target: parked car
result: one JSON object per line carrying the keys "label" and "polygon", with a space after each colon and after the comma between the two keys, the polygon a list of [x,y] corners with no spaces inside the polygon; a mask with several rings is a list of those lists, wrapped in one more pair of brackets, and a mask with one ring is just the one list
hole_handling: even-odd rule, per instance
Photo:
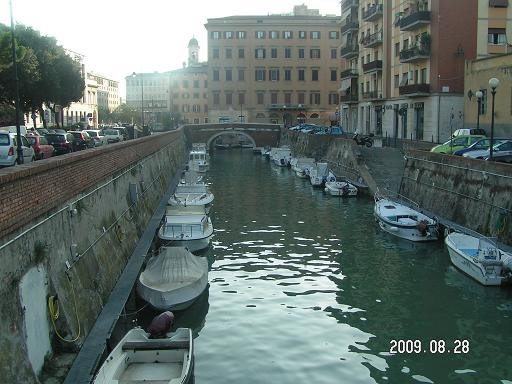
{"label": "parked car", "polygon": [[[17,155],[17,138],[15,133],[4,131],[0,131],[0,167],[12,166],[16,165],[18,156]],[[35,156],[34,151],[26,137],[22,135],[21,138],[22,143],[23,159],[24,163],[29,163],[35,160]]]}
{"label": "parked car", "polygon": [[456,151],[466,148],[485,137],[481,135],[466,135],[464,136],[458,136],[442,144],[438,145],[431,149],[431,152],[439,153],[444,154],[452,154]]}
{"label": "parked car", "polygon": [[54,153],[54,147],[48,143],[48,139],[44,136],[32,135],[28,135],[27,138],[30,144],[34,151],[35,157],[36,160],[40,160],[46,158],[52,157]]}
{"label": "parked car", "polygon": [[55,151],[55,155],[70,153],[74,151],[75,139],[73,135],[69,133],[55,133],[46,135],[49,144],[53,146]]}
{"label": "parked car", "polygon": [[123,137],[119,131],[115,129],[111,128],[112,129],[108,129],[102,130],[102,134],[106,137],[108,143],[114,143],[118,142],[123,141]]}
{"label": "parked car", "polygon": [[460,136],[477,135],[486,136],[486,133],[484,129],[478,128],[466,128],[462,129],[457,129],[454,133],[453,131],[452,138],[454,138]]}
{"label": "parked car", "polygon": [[101,134],[101,130],[87,130],[83,131],[86,132],[94,142],[94,147],[102,146],[107,144],[108,143],[106,137]]}
{"label": "parked car", "polygon": [[42,128],[36,128],[36,132],[40,135],[45,135],[49,133],[50,133],[48,129]]}
{"label": "parked car", "polygon": [[82,150],[94,147],[95,145],[94,141],[93,141],[86,131],[70,131],[67,133],[73,135],[75,142],[74,146],[74,150]]}
{"label": "parked car", "polygon": [[[493,155],[498,153],[503,152],[512,151],[512,141],[510,140],[506,140],[494,145],[493,148]],[[465,157],[479,159],[483,159],[487,158],[490,154],[490,153],[489,149],[485,150],[479,150],[468,152],[462,155]]]}
{"label": "parked car", "polygon": [[117,126],[112,128],[112,129],[119,131],[123,138],[123,140],[128,140],[128,133],[125,127],[120,126]]}
{"label": "parked car", "polygon": [[[454,155],[458,155],[461,156],[465,153],[473,151],[481,150],[485,150],[489,149],[490,145],[490,140],[489,138],[485,138],[480,140],[479,140],[468,147],[454,152]],[[506,139],[498,138],[494,138],[494,143],[497,144],[501,142],[508,140]]]}
{"label": "parked car", "polygon": [[[512,151],[502,151],[495,153],[493,151],[493,161],[507,163],[512,164]],[[485,160],[490,160],[490,156],[488,156],[483,159]]]}

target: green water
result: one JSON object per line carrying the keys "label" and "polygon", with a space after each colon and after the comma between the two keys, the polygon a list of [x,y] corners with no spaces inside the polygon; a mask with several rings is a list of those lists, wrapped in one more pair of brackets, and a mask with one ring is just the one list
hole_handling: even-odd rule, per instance
{"label": "green water", "polygon": [[[212,263],[209,289],[192,308],[178,315],[178,325],[193,327],[197,335],[195,342],[195,375],[197,384],[254,383],[429,383],[512,383],[512,288],[485,288],[454,269],[442,242],[430,244],[415,244],[395,238],[379,230],[372,216],[373,201],[367,198],[345,199],[332,198],[311,187],[308,181],[295,177],[289,169],[278,168],[248,151],[221,151],[213,154],[208,180],[216,197],[211,215],[215,230],[212,248],[206,254]],[[391,339],[421,340],[423,348],[428,351],[431,339],[446,341],[446,353],[389,354]],[[469,353],[453,354],[455,340],[469,340]]]}

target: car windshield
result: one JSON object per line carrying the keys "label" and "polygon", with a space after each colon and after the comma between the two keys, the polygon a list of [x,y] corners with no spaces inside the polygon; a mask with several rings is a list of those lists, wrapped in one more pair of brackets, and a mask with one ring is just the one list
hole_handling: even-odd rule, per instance
{"label": "car windshield", "polygon": [[98,133],[94,131],[85,131],[92,137],[97,137],[98,135]]}
{"label": "car windshield", "polygon": [[28,136],[27,138],[31,145],[33,145],[37,144],[37,139],[34,137]]}
{"label": "car windshield", "polygon": [[9,134],[0,134],[0,145],[5,146],[10,144]]}
{"label": "car windshield", "polygon": [[82,137],[81,133],[77,132],[71,132],[72,135],[76,138],[82,138]]}
{"label": "car windshield", "polygon": [[49,142],[64,142],[65,140],[65,139],[64,135],[52,134],[46,136]]}

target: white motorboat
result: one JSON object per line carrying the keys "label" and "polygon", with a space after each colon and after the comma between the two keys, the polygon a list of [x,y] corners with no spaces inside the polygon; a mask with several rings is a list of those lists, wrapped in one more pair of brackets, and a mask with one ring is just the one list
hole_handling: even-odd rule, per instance
{"label": "white motorboat", "polygon": [[180,206],[168,206],[161,226],[158,232],[159,239],[173,246],[182,246],[187,248],[192,252],[196,252],[208,247],[213,233],[213,226],[211,220],[207,215],[203,206],[190,206],[186,207]]}
{"label": "white motorboat", "polygon": [[290,163],[292,171],[296,173],[296,174],[299,172],[303,172],[306,167],[309,166],[313,165],[316,161],[312,158],[308,158],[302,157],[300,158],[294,158],[293,160],[293,164],[292,162]]}
{"label": "white motorboat", "polygon": [[209,168],[209,165],[206,150],[207,149],[201,148],[199,149],[193,149],[189,154],[189,161],[188,165],[189,169],[196,172],[203,173],[207,172]]}
{"label": "white motorboat", "polygon": [[269,158],[271,155],[271,149],[267,147],[265,147],[261,149],[261,155],[264,157]]}
{"label": "white motorboat", "polygon": [[325,183],[325,192],[329,193],[332,196],[352,197],[357,196],[358,190],[355,186],[347,182],[339,181],[329,181]]}
{"label": "white motorboat", "polygon": [[512,282],[512,255],[498,248],[490,241],[484,238],[480,238],[455,232],[448,235],[445,240],[445,244],[447,245],[451,261],[453,265],[483,285],[500,285],[506,282]]}
{"label": "white motorboat", "polygon": [[390,200],[382,198],[383,199],[376,199],[374,209],[374,214],[382,230],[391,234],[408,240],[417,242],[426,241],[433,241],[438,239],[438,221],[406,206]]}
{"label": "white motorboat", "polygon": [[163,310],[181,310],[189,307],[204,290],[208,283],[208,263],[207,258],[195,256],[183,247],[161,247],[157,255],[153,256],[148,262],[144,271],[140,274],[136,288],[138,295],[156,309]]}
{"label": "white motorboat", "polygon": [[100,368],[94,380],[93,384],[124,384],[133,383],[184,384],[191,383],[193,379],[194,357],[192,330],[187,328],[178,328],[175,332],[167,334],[167,338],[157,339],[150,339],[148,334],[140,328],[134,328],[128,332],[109,355]]}
{"label": "white motorboat", "polygon": [[168,204],[172,206],[204,206],[206,214],[208,214],[211,208],[212,203],[214,199],[214,195],[209,191],[208,187],[204,184],[195,184],[193,185],[181,184],[176,187],[175,193],[168,199]]}
{"label": "white motorboat", "polygon": [[271,159],[274,163],[275,164],[282,167],[287,167],[290,163],[292,157],[291,154],[291,149],[287,147],[280,147],[278,148],[272,148],[271,153]]}
{"label": "white motorboat", "polygon": [[315,166],[311,167],[309,172],[310,182],[314,187],[322,187],[325,183],[329,174],[328,164],[326,163],[316,163]]}

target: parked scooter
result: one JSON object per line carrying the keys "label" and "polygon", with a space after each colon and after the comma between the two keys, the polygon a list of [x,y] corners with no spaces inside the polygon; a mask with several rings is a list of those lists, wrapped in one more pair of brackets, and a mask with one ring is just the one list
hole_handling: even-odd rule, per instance
{"label": "parked scooter", "polygon": [[370,147],[372,147],[374,142],[373,139],[374,134],[372,133],[367,136],[363,136],[358,133],[356,133],[353,138],[354,141],[359,145],[364,145],[369,148]]}

